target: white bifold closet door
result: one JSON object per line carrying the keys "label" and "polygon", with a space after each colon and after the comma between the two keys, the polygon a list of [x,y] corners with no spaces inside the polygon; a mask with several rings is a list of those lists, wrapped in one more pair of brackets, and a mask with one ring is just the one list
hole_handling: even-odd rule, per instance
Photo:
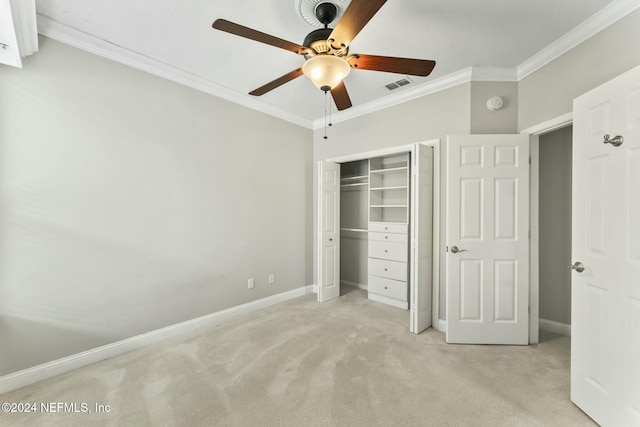
{"label": "white bifold closet door", "polygon": [[431,326],[432,320],[433,288],[433,199],[434,164],[433,147],[422,144],[416,144],[412,160],[411,185],[411,260],[410,301],[410,332],[417,334]]}
{"label": "white bifold closet door", "polygon": [[318,168],[319,191],[318,196],[318,210],[319,214],[318,223],[318,302],[324,302],[340,297],[340,164],[321,161]]}

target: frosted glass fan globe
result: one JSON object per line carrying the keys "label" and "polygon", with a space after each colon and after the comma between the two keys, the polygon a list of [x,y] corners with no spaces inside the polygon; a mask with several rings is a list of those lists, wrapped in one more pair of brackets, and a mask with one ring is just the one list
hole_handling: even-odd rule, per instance
{"label": "frosted glass fan globe", "polygon": [[302,69],[304,75],[312,81],[316,87],[324,91],[331,90],[341,82],[349,73],[351,68],[345,59],[328,54],[322,54],[310,58],[303,64]]}

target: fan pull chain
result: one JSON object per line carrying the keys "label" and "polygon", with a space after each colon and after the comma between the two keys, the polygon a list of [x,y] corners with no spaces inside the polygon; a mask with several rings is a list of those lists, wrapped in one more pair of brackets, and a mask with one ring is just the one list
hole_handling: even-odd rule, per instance
{"label": "fan pull chain", "polygon": [[324,138],[325,140],[328,139],[327,132],[327,101],[328,97],[327,95],[327,91],[325,91],[324,108]]}
{"label": "fan pull chain", "polygon": [[[324,140],[328,139],[327,132],[327,127],[331,127],[332,125],[332,112],[331,105],[332,97],[329,97],[328,94],[329,91],[325,91],[325,102],[324,121],[325,123],[324,128],[325,132],[324,133]],[[329,120],[327,124],[327,116],[328,116]],[[328,115],[327,113],[327,108],[328,110]]]}

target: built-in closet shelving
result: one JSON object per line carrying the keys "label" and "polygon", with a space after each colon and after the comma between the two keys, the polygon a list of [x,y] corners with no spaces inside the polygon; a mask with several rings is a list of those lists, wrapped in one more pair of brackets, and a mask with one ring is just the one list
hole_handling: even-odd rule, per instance
{"label": "built-in closet shelving", "polygon": [[369,198],[368,253],[368,293],[370,299],[402,308],[408,309],[408,283],[409,241],[408,236],[410,212],[410,163],[409,153],[369,159]]}
{"label": "built-in closet shelving", "polygon": [[341,190],[340,194],[341,248],[340,273],[341,283],[367,289],[369,299],[406,309],[408,308],[409,246],[408,236],[410,212],[410,153],[402,153],[345,163],[341,163]]}
{"label": "built-in closet shelving", "polygon": [[408,223],[409,217],[409,171],[408,154],[404,154],[399,156],[375,158],[370,160],[369,190],[370,192],[370,222],[383,222]]}

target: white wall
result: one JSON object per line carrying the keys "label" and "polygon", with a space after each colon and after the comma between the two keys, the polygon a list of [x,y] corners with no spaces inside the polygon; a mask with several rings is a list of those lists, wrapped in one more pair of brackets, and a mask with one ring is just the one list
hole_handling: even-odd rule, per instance
{"label": "white wall", "polygon": [[571,230],[572,216],[571,212],[572,158],[572,126],[539,136],[539,282],[540,318],[566,324],[571,324],[571,271],[567,268],[571,263]]}
{"label": "white wall", "polygon": [[[41,37],[39,54],[26,59],[22,71],[0,65],[0,315],[22,318],[62,328],[77,329],[117,340],[312,283],[312,135],[311,131]],[[247,278],[256,278],[256,288],[248,291]],[[276,284],[267,285],[268,273],[276,273]]]}

